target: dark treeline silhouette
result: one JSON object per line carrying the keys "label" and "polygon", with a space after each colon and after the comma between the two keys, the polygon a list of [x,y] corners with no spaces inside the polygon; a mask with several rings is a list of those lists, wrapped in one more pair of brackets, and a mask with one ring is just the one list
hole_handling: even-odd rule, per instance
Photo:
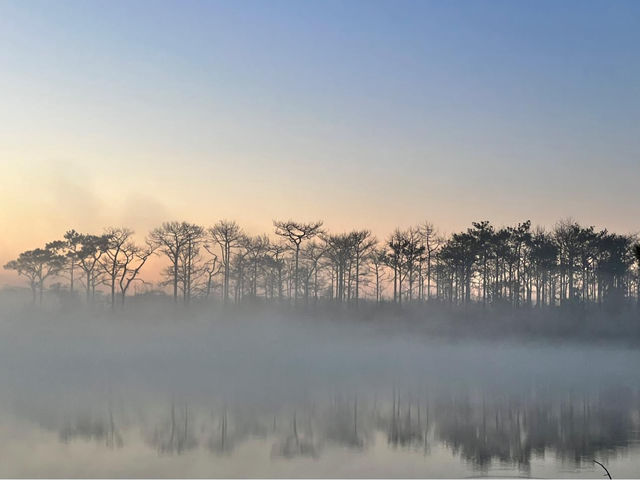
{"label": "dark treeline silhouette", "polygon": [[[3,267],[28,279],[33,301],[41,303],[46,282],[53,278],[68,280],[62,288],[73,296],[81,283],[88,304],[96,302],[96,291],[106,293],[111,308],[124,304],[128,292],[164,294],[168,286],[175,302],[180,301],[187,305],[194,300],[219,301],[224,304],[254,301],[316,306],[318,302],[357,305],[364,300],[377,303],[416,304],[431,302],[449,305],[504,305],[516,308],[545,308],[569,305],[630,307],[640,303],[640,245],[635,237],[583,226],[571,220],[560,221],[550,230],[532,227],[530,221],[499,229],[486,221],[475,222],[465,231],[444,236],[429,222],[403,230],[397,228],[383,241],[376,239],[368,229],[335,234],[322,229],[323,222],[274,221],[274,236],[246,234],[235,221],[221,220],[210,228],[185,222],[166,222],[151,231],[141,245],[133,241],[133,231],[126,228],[108,228],[101,234],[82,234],[70,229],[62,239],[22,253]],[[154,284],[142,280],[139,274],[153,255],[164,257],[169,265],[161,272],[161,280]]]}

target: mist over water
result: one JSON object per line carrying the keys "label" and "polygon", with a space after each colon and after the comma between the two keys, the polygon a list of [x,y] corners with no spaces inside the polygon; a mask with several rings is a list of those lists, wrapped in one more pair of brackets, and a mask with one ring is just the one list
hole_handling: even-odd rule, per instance
{"label": "mist over water", "polygon": [[323,478],[605,477],[640,477],[640,121],[640,1],[501,1],[386,0],[170,1],[0,0],[0,478]]}
{"label": "mist over water", "polygon": [[225,476],[394,476],[398,477],[500,475],[601,477],[591,460],[605,461],[615,477],[633,476],[640,468],[640,351],[620,343],[525,341],[515,339],[462,339],[418,333],[392,319],[371,321],[341,316],[280,313],[265,309],[132,309],[114,314],[75,310],[68,313],[5,309],[0,323],[0,443],[0,476],[175,476],[198,477]]}

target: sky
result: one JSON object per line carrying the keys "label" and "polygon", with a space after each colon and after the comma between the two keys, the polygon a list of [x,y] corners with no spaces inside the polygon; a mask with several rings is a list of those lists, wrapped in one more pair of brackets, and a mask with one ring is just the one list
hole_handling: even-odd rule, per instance
{"label": "sky", "polygon": [[[370,227],[381,239],[393,229],[429,220],[446,233],[466,228],[473,220],[490,219],[497,226],[530,219],[534,225],[550,225],[567,217],[622,233],[640,232],[640,2],[636,1],[268,1],[0,1],[0,239],[0,265],[26,250],[62,236],[67,229],[96,233],[111,225],[132,227],[140,237],[164,220],[181,219],[210,226],[221,218],[234,218],[251,234],[272,230],[272,219],[324,220],[330,230]],[[14,275],[0,270],[0,284]]]}

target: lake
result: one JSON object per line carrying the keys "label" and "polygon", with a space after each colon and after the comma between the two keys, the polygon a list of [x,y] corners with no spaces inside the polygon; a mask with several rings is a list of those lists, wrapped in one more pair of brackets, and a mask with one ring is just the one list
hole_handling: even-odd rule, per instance
{"label": "lake", "polygon": [[103,315],[68,318],[59,315],[29,319],[5,318],[0,325],[0,475],[14,477],[459,477],[488,476],[567,477],[602,478],[604,471],[592,461],[604,462],[614,478],[638,476],[640,462],[640,351],[618,344],[503,341],[496,339],[454,341],[379,328],[363,323],[332,321],[292,321],[272,316],[225,319],[193,314],[187,318],[134,318]]}

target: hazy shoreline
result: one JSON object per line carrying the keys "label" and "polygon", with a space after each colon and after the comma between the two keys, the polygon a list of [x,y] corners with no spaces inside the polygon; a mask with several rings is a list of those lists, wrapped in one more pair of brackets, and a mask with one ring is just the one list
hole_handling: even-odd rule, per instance
{"label": "hazy shoreline", "polygon": [[41,307],[25,304],[19,301],[7,302],[7,290],[0,294],[0,317],[6,322],[44,322],[52,326],[70,321],[85,323],[89,319],[107,324],[149,325],[176,324],[203,324],[229,323],[250,325],[264,318],[276,318],[299,325],[312,324],[357,328],[363,331],[387,337],[413,335],[427,339],[432,337],[449,341],[476,340],[562,343],[567,341],[578,342],[627,344],[634,347],[640,344],[640,311],[632,307],[613,312],[602,308],[559,307],[551,308],[524,308],[516,309],[477,305],[455,306],[434,303],[398,306],[392,303],[378,304],[363,302],[359,306],[326,304],[308,306],[249,304],[225,306],[217,303],[195,302],[189,307],[174,304],[168,299],[150,301],[132,297],[126,309],[113,311],[109,309],[70,304]]}

